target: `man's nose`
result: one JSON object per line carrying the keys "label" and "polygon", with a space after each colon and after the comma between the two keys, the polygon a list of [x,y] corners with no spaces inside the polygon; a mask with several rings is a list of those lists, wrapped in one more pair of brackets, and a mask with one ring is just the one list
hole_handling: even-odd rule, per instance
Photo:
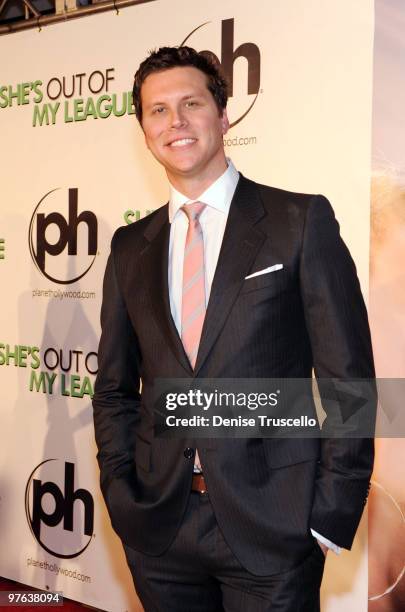
{"label": "man's nose", "polygon": [[184,114],[181,109],[174,109],[172,110],[171,119],[171,127],[177,129],[185,126],[187,122]]}

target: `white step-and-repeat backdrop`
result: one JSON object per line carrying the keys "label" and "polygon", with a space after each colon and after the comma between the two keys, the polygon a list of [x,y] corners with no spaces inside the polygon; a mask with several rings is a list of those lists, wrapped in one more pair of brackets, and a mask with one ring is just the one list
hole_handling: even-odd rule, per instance
{"label": "white step-and-repeat backdrop", "polygon": [[[133,112],[130,93],[134,71],[151,48],[182,43],[216,53],[231,84],[229,114],[233,126],[225,139],[226,151],[240,171],[257,181],[297,191],[323,193],[332,201],[344,235],[356,261],[365,296],[368,292],[372,83],[374,8],[372,0],[272,0],[184,2],[158,0],[122,9],[118,15],[113,11],[1,37],[0,110],[1,157],[0,274],[2,289],[0,325],[1,442],[0,447],[0,575],[38,587],[62,591],[66,596],[108,611],[140,610],[118,539],[112,531],[99,490],[91,402],[96,373],[102,277],[114,229],[135,221],[166,201],[168,192],[164,174],[146,149]],[[364,519],[352,553],[329,555],[322,592],[323,609],[329,612],[367,610],[367,527]]]}

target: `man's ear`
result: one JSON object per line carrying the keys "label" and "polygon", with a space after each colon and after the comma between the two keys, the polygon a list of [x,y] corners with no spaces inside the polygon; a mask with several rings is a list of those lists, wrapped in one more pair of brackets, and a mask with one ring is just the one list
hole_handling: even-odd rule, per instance
{"label": "man's ear", "polygon": [[229,121],[227,114],[227,110],[225,109],[223,109],[221,119],[222,130],[222,134],[225,135],[228,131],[230,126]]}

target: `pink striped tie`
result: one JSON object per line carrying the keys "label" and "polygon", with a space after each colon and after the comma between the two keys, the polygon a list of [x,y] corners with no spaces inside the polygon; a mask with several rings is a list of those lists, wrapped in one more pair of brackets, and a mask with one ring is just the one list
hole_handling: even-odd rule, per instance
{"label": "pink striped tie", "polygon": [[[192,367],[195,367],[199,344],[206,311],[205,281],[204,250],[203,234],[199,219],[206,205],[200,202],[195,202],[181,207],[187,216],[189,223],[186,239],[183,268],[183,276],[181,336],[184,348]],[[194,462],[194,473],[202,472],[200,457],[196,448]]]}
{"label": "pink striped tie", "polygon": [[186,238],[183,268],[183,282],[182,301],[181,336],[184,348],[192,367],[195,367],[199,344],[206,311],[205,281],[204,252],[203,236],[199,218],[206,205],[200,202],[184,205],[182,209],[188,217],[189,225]]}

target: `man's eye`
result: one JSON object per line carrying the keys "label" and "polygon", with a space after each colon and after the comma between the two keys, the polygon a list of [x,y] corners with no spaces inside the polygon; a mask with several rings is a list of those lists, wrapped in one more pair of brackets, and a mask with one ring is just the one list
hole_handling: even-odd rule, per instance
{"label": "man's eye", "polygon": [[164,107],[155,107],[157,108],[153,109],[153,114],[160,114],[165,110]]}
{"label": "man's eye", "polygon": [[197,106],[197,102],[195,101],[187,101],[186,104],[187,107],[192,107]]}

